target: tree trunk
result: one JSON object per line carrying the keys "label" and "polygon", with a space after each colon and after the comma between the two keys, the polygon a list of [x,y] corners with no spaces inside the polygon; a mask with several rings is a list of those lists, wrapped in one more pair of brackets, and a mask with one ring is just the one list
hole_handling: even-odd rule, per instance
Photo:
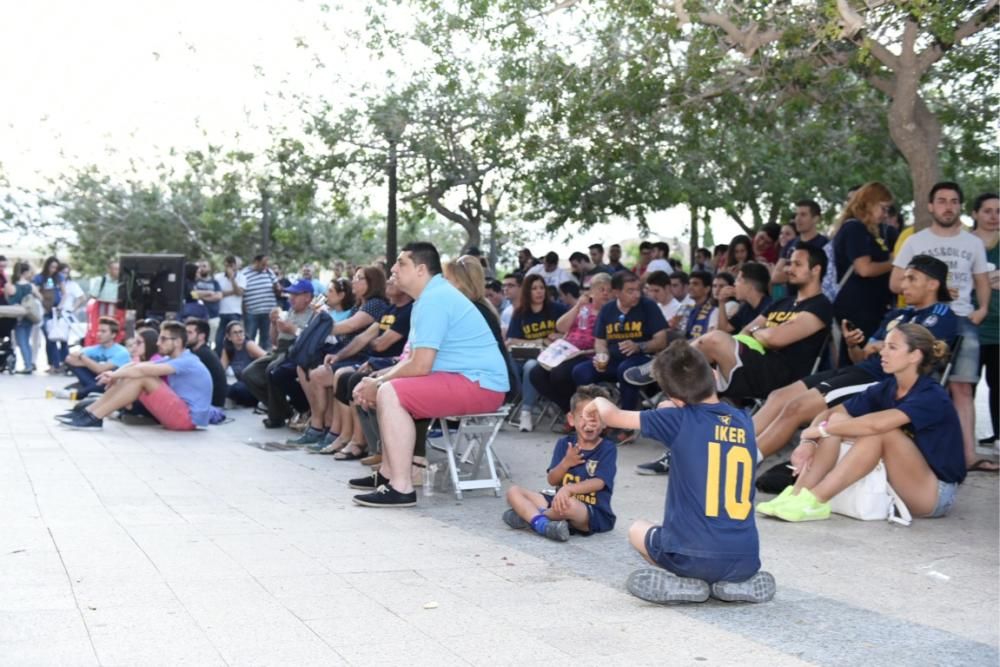
{"label": "tree trunk", "polygon": [[916,231],[928,226],[932,220],[925,204],[931,188],[939,179],[941,175],[938,151],[942,134],[941,123],[928,108],[920,96],[914,92],[912,95],[901,94],[893,97],[888,116],[890,133],[896,146],[904,157],[910,169],[914,202],[914,224]]}
{"label": "tree trunk", "polygon": [[397,246],[398,215],[397,210],[397,195],[398,191],[397,170],[397,144],[390,140],[387,169],[388,181],[388,200],[386,246],[386,261],[391,266],[395,261],[398,253]]}
{"label": "tree trunk", "polygon": [[690,216],[691,222],[689,246],[689,266],[694,267],[696,260],[696,251],[699,246],[698,207],[692,205],[690,208]]}
{"label": "tree trunk", "polygon": [[261,200],[261,241],[260,254],[266,255],[270,255],[271,218],[270,201],[270,196],[268,191],[266,185],[261,185],[259,189]]}

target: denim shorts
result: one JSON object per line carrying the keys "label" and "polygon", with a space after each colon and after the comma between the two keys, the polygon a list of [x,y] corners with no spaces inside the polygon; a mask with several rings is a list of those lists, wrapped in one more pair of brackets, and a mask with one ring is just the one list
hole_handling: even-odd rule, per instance
{"label": "denim shorts", "polygon": [[957,492],[958,483],[950,483],[938,480],[938,499],[935,508],[925,518],[937,518],[945,516],[950,510],[954,503]]}

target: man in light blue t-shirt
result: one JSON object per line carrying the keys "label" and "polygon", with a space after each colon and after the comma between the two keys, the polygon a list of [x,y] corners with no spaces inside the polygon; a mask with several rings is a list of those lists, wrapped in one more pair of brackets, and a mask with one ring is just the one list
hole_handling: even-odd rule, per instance
{"label": "man in light blue t-shirt", "polygon": [[175,321],[167,321],[162,324],[157,345],[158,351],[164,358],[157,361],[130,364],[113,371],[105,371],[98,376],[97,382],[107,388],[103,396],[89,406],[56,418],[65,425],[77,429],[102,429],[104,417],[136,401],[140,402],[165,429],[178,431],[189,430],[208,425],[212,411],[211,404],[212,383],[211,376],[201,361],[186,348],[186,331],[184,325]]}
{"label": "man in light blue t-shirt", "polygon": [[373,491],[353,498],[357,504],[378,507],[386,506],[407,507],[417,502],[410,475],[416,437],[414,420],[494,411],[501,405],[509,388],[506,362],[498,339],[478,308],[442,276],[440,257],[432,243],[418,242],[405,245],[392,270],[399,288],[415,300],[411,316],[410,355],[391,368],[363,380],[355,388],[354,399],[361,408],[377,408],[382,447],[382,466],[372,476],[352,481],[351,487]]}
{"label": "man in light blue t-shirt", "polygon": [[69,391],[75,391],[77,398],[81,399],[94,392],[103,392],[103,387],[97,383],[97,378],[102,372],[113,370],[130,363],[131,358],[126,348],[114,342],[119,330],[119,322],[114,317],[101,317],[98,322],[96,345],[85,347],[68,355],[65,362],[76,377],[78,381],[59,392],[59,397],[69,397]]}

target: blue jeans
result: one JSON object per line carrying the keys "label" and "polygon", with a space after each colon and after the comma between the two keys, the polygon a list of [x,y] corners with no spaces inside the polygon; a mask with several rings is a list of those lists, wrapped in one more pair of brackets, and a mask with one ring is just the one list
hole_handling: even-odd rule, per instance
{"label": "blue jeans", "polygon": [[535,406],[538,400],[539,394],[530,379],[530,373],[538,364],[537,359],[528,359],[521,363],[515,362],[513,365],[521,390],[522,403],[521,408],[525,410],[530,410]]}
{"label": "blue jeans", "polygon": [[271,350],[270,331],[270,315],[268,311],[264,313],[247,314],[244,325],[245,327],[246,340],[249,341],[259,338],[258,343],[265,351]]}
{"label": "blue jeans", "polygon": [[[215,341],[215,352],[221,357],[222,354],[226,328],[229,323],[233,321],[242,321],[242,314],[238,313],[225,313],[219,315],[219,323]],[[249,338],[249,332],[245,332]]]}
{"label": "blue jeans", "polygon": [[77,399],[85,398],[89,393],[103,393],[104,388],[96,382],[96,374],[86,367],[68,366],[82,387],[77,390]]}
{"label": "blue jeans", "polygon": [[619,359],[610,359],[605,372],[599,372],[592,363],[580,363],[573,368],[572,375],[574,382],[578,386],[606,381],[617,382],[620,394],[620,408],[624,410],[635,410],[639,403],[640,388],[623,380],[625,371],[632,367],[641,365],[650,360],[649,356],[642,354],[637,354]]}
{"label": "blue jeans", "polygon": [[33,364],[31,342],[31,336],[33,327],[33,323],[25,317],[19,320],[14,331],[15,339],[21,355],[24,369],[29,370],[33,368]]}

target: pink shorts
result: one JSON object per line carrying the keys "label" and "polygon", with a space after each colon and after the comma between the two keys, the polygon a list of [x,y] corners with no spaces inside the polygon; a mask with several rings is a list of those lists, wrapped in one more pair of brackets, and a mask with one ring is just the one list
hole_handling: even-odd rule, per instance
{"label": "pink shorts", "polygon": [[189,407],[172,389],[167,383],[161,381],[159,386],[153,393],[143,392],[139,397],[139,401],[160,423],[166,430],[177,431],[188,431],[196,428],[192,421]]}
{"label": "pink shorts", "polygon": [[437,372],[424,376],[393,379],[390,383],[395,391],[402,405],[413,418],[420,419],[494,412],[503,404],[504,393],[483,388],[459,373]]}

